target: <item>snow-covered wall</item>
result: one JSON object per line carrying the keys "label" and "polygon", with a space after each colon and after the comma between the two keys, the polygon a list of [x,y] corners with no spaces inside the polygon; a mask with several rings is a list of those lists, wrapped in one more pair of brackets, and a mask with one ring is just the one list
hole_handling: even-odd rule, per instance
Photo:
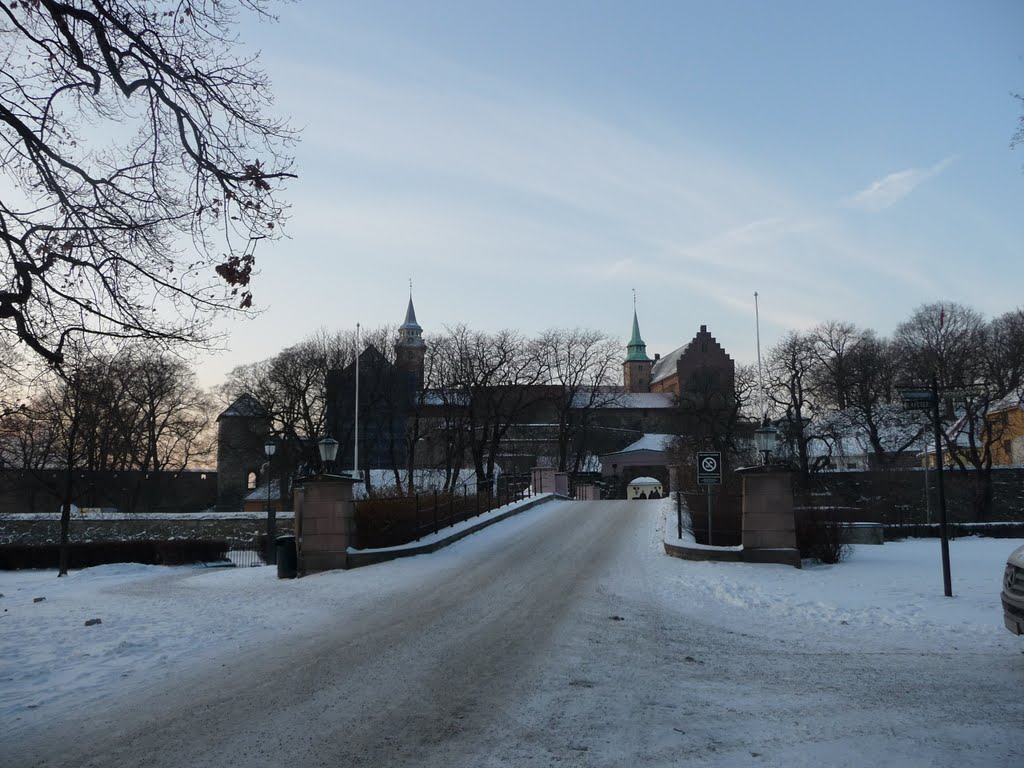
{"label": "snow-covered wall", "polygon": [[[112,514],[78,515],[73,517],[70,528],[70,539],[77,542],[144,539],[209,538],[236,541],[249,540],[266,529],[265,517],[260,513],[208,514],[178,516],[163,514],[129,516]],[[0,544],[42,544],[59,542],[59,519],[56,515],[38,514],[34,515],[0,515]],[[292,512],[278,512],[277,517],[278,534],[291,532]]]}

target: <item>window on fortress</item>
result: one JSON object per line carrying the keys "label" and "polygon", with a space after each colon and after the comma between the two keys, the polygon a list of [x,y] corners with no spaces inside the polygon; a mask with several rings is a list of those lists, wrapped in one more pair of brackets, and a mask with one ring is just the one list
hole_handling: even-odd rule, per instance
{"label": "window on fortress", "polygon": [[251,471],[248,475],[247,482],[247,488],[250,490],[254,490],[257,485],[257,476],[256,472]]}

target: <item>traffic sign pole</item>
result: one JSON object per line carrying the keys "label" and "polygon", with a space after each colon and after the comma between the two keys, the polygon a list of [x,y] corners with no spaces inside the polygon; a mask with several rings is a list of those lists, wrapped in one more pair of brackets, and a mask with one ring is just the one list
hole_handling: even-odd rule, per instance
{"label": "traffic sign pole", "polygon": [[943,477],[942,434],[941,434],[939,404],[937,377],[933,372],[932,385],[933,426],[934,430],[938,494],[938,500],[940,511],[940,528],[944,591],[945,597],[952,597],[951,575],[947,516]]}
{"label": "traffic sign pole", "polygon": [[935,446],[935,462],[940,520],[941,553],[945,596],[952,597],[948,528],[943,476],[943,457],[942,434],[940,422],[940,397],[962,398],[978,396],[981,392],[981,387],[967,387],[938,389],[937,376],[933,371],[930,388],[913,387],[901,387],[900,391],[906,409],[917,410],[931,409]]}
{"label": "traffic sign pole", "polygon": [[713,544],[712,535],[712,512],[711,489],[711,485],[706,485],[707,505],[708,544],[709,546]]}
{"label": "traffic sign pole", "polygon": [[710,546],[713,540],[712,525],[712,511],[711,486],[722,484],[721,452],[698,452],[697,457],[697,484],[705,486],[707,502],[707,542]]}

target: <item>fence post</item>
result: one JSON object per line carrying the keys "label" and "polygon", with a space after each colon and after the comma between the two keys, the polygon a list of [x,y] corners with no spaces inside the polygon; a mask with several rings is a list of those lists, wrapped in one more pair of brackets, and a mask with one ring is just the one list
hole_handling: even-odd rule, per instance
{"label": "fence post", "polygon": [[475,486],[475,512],[474,516],[479,515],[479,499],[480,495],[479,484],[478,482]]}
{"label": "fence post", "polygon": [[420,531],[420,497],[418,493],[415,496],[415,514],[416,536],[417,541],[421,538]]}
{"label": "fence post", "polygon": [[434,529],[435,534],[439,531],[438,520],[438,504],[437,493],[436,488],[433,492],[433,507]]}
{"label": "fence post", "polygon": [[448,504],[449,502],[448,514],[449,524],[453,526],[455,522],[454,517],[454,508],[453,501],[454,495],[453,491],[449,488],[448,495]]}
{"label": "fence post", "polygon": [[488,478],[487,487],[488,502],[487,507],[488,513],[493,507],[493,478]]}

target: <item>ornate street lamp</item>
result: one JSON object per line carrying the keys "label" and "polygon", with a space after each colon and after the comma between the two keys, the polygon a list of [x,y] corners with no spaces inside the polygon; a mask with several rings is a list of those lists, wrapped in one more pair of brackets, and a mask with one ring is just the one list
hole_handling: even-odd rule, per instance
{"label": "ornate street lamp", "polygon": [[272,467],[272,459],[276,451],[277,446],[272,437],[268,437],[263,447],[268,460],[267,467],[265,507],[266,515],[267,559],[268,564],[276,564],[276,510],[271,503]]}
{"label": "ornate street lamp", "polygon": [[761,455],[763,466],[768,464],[770,454],[776,449],[777,441],[777,429],[769,423],[767,416],[764,416],[761,426],[754,433],[754,438],[757,449]]}
{"label": "ornate street lamp", "polygon": [[339,442],[328,435],[317,443],[319,453],[325,474],[334,469],[334,464],[337,454],[339,446]]}

